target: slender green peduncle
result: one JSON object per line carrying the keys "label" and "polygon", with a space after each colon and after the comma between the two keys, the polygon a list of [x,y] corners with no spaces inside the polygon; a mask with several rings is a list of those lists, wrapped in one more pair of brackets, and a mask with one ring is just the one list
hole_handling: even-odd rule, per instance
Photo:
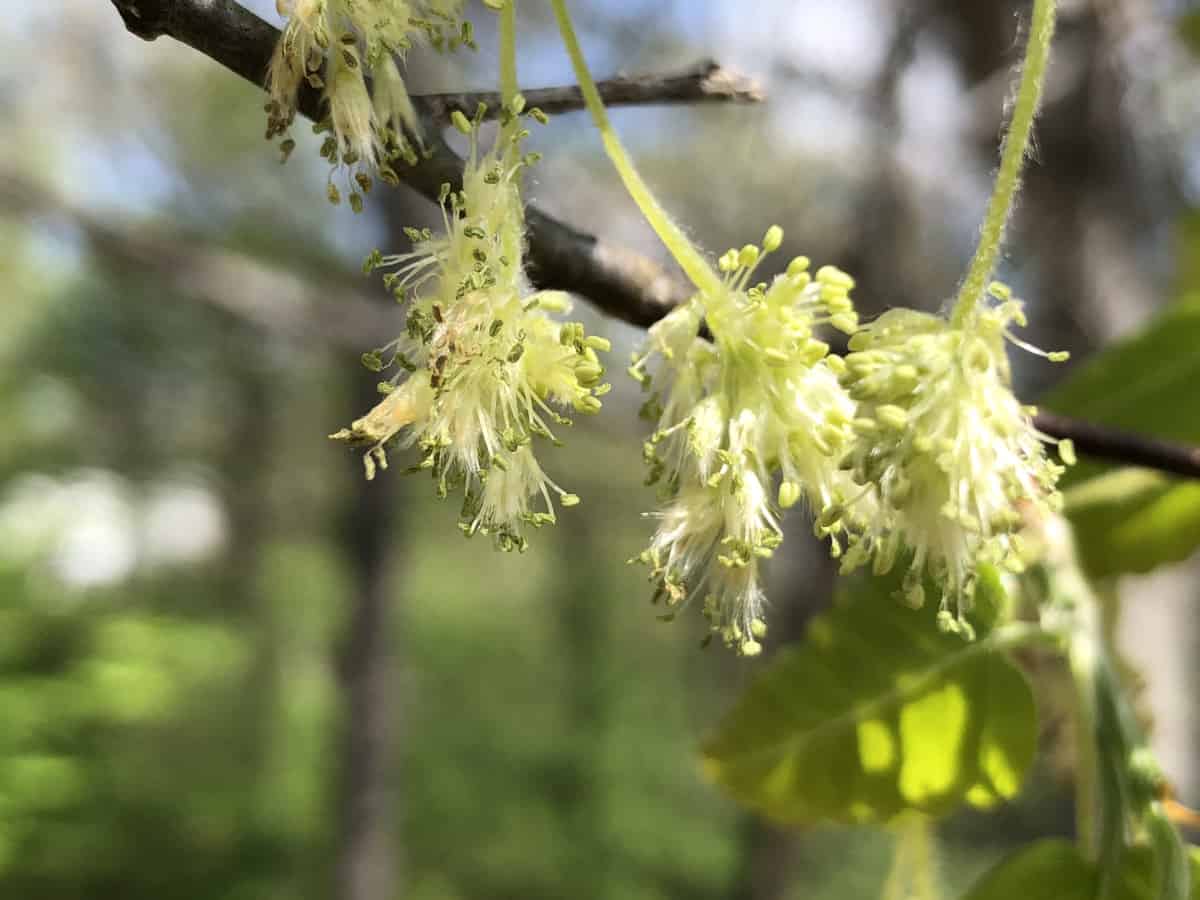
{"label": "slender green peduncle", "polygon": [[516,0],[506,0],[500,12],[499,33],[500,55],[500,81],[501,101],[506,107],[512,103],[518,92],[516,49]]}
{"label": "slender green peduncle", "polygon": [[896,836],[892,867],[885,882],[883,900],[938,900],[940,894],[937,881],[934,843],[936,836],[932,823],[926,815],[913,811],[908,811],[900,815],[892,826]]}
{"label": "slender green peduncle", "polygon": [[956,299],[952,322],[961,326],[981,301],[995,268],[1002,247],[1006,226],[1019,188],[1022,169],[1028,151],[1033,124],[1039,107],[1055,26],[1057,0],[1034,0],[1033,12],[1026,52],[1010,124],[1002,146],[1001,162],[976,251]]}
{"label": "slender green peduncle", "polygon": [[605,150],[631,196],[648,222],[695,286],[704,293],[714,294],[721,290],[722,280],[708,262],[659,203],[638,173],[611,125],[605,108],[580,47],[565,0],[552,0],[561,35],[569,55],[587,107],[600,134]]}

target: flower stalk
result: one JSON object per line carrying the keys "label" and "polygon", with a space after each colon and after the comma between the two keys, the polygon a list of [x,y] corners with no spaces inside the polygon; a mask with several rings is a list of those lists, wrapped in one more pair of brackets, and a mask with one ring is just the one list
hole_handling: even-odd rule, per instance
{"label": "flower stalk", "polygon": [[1035,0],[1026,52],[1008,131],[1002,146],[1000,165],[975,254],[957,296],[952,316],[953,324],[962,326],[985,300],[987,286],[993,275],[1003,244],[1006,229],[1020,184],[1023,167],[1028,154],[1033,126],[1040,106],[1056,23],[1056,0]]}
{"label": "flower stalk", "polygon": [[486,152],[480,149],[479,128],[487,110],[481,107],[473,120],[456,111],[451,122],[471,140],[461,191],[442,186],[443,234],[408,228],[412,251],[388,256],[376,250],[367,260],[365,270],[387,269],[383,282],[408,309],[405,331],[393,341],[362,356],[366,368],[392,374],[378,385],[385,398],[365,415],[330,437],[365,448],[364,465],[368,480],[388,466],[387,445],[417,446],[422,459],[408,471],[431,473],[439,497],[461,490],[463,498],[460,526],[466,535],[489,534],[502,550],[525,550],[524,527],[539,528],[556,522],[555,504],[571,508],[580,498],[559,486],[543,469],[536,451],[544,442],[559,444],[551,428],[572,424],[564,413],[595,414],[607,389],[599,354],[610,349],[606,339],[587,335],[581,322],[563,322],[556,317],[571,310],[569,298],[557,291],[533,292],[522,270],[525,239],[521,184],[523,172],[538,156],[523,152],[523,114],[542,122],[540,110],[527,110],[516,88],[515,8],[511,0],[501,7],[503,105],[499,137]]}
{"label": "flower stalk", "polygon": [[600,135],[606,152],[630,195],[648,222],[695,286],[702,291],[714,293],[720,289],[721,279],[662,206],[639,174],[613,127],[581,49],[565,0],[551,0],[559,29],[580,86],[586,106]]}
{"label": "flower stalk", "polygon": [[518,93],[517,61],[516,52],[516,0],[507,0],[500,11],[499,31],[500,53],[500,88],[502,104],[506,107],[511,107]]}

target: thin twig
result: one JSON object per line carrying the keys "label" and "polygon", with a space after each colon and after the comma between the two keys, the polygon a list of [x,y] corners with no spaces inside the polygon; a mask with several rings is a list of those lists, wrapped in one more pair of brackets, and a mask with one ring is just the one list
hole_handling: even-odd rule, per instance
{"label": "thin twig", "polygon": [[[690,294],[686,281],[649,259],[574,228],[531,206],[528,210],[529,244],[528,273],[535,286],[569,291],[588,298],[604,312],[642,326],[651,324]],[[263,86],[272,51],[281,33],[233,0],[111,0],[132,33],[149,41],[164,35],[192,47],[255,85]],[[433,202],[438,202],[443,183],[460,188],[463,163],[444,141],[429,104],[417,96],[413,99],[426,127],[425,143],[430,154],[399,172],[405,184]],[[324,117],[320,93],[305,86],[299,94],[298,113],[314,121]]]}
{"label": "thin twig", "polygon": [[[712,102],[758,103],[765,99],[764,91],[756,81],[734,70],[728,69],[710,59],[676,73],[616,77],[597,84],[602,97],[607,106],[694,104]],[[451,113],[457,110],[471,117],[482,103],[492,116],[499,112],[500,100],[498,91],[428,94],[418,98],[435,121],[448,122]],[[577,85],[526,90],[522,92],[528,108],[536,107],[551,115],[584,109],[582,93]]]}
{"label": "thin twig", "polygon": [[1181,444],[1136,434],[1050,412],[1040,411],[1035,417],[1035,424],[1042,432],[1055,438],[1071,440],[1078,453],[1098,459],[1153,469],[1190,478],[1200,478],[1200,447]]}
{"label": "thin twig", "polygon": [[[647,327],[691,293],[686,282],[645,257],[578,230],[532,207],[528,208],[530,277],[538,287],[561,289],[583,295],[604,312],[636,325]],[[197,50],[255,84],[261,86],[279,31],[232,0],[111,0],[131,32],[149,41],[165,34]],[[1106,460],[1148,467],[1192,478],[1200,478],[1200,448],[1185,447],[1046,412],[1038,414],[1036,425],[1050,437],[1071,439],[1080,453]],[[441,139],[435,111],[446,109],[445,100],[419,98],[414,98],[430,132],[427,136],[430,154],[401,173],[406,184],[436,203],[443,184],[460,185],[463,163]],[[314,119],[322,117],[321,98],[310,90],[300,96],[299,113]],[[676,96],[653,98],[652,79],[643,82],[641,102],[683,102]],[[738,90],[710,95],[707,99],[751,99]],[[660,86],[672,81],[659,78]]]}

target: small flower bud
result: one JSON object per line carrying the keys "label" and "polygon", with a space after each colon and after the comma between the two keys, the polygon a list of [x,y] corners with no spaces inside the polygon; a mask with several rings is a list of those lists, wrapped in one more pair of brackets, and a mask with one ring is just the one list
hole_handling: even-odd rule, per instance
{"label": "small flower bud", "polygon": [[605,338],[597,336],[588,336],[583,343],[592,350],[606,353],[611,351],[611,342]]}
{"label": "small flower bud", "polygon": [[805,256],[798,256],[791,261],[787,269],[787,275],[793,278],[807,273],[811,263],[810,259]]}
{"label": "small flower bud", "polygon": [[602,404],[600,400],[591,394],[578,397],[574,402],[574,408],[581,413],[590,414],[596,414],[601,410]]}
{"label": "small flower bud", "polygon": [[894,405],[882,405],[875,410],[875,418],[880,424],[897,431],[901,431],[905,429],[908,423],[908,415],[904,408]]}
{"label": "small flower bud", "polygon": [[801,496],[801,486],[795,482],[785,480],[780,485],[778,495],[779,506],[785,509],[790,508],[798,502]]}
{"label": "small flower bud", "polygon": [[772,253],[779,249],[782,243],[784,235],[783,229],[776,225],[769,228],[763,238],[762,247],[764,253]]}
{"label": "small flower bud", "polygon": [[749,639],[742,641],[738,648],[740,655],[747,657],[755,657],[762,653],[762,646],[759,642]]}

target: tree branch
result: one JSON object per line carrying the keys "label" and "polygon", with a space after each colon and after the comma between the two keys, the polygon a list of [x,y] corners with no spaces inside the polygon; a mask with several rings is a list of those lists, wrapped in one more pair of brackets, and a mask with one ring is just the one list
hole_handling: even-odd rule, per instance
{"label": "tree branch", "polygon": [[1035,417],[1036,426],[1044,433],[1060,439],[1070,439],[1079,453],[1093,458],[1152,469],[1189,478],[1200,478],[1200,447],[1181,444],[1132,433],[1098,424],[1040,410]]}
{"label": "tree branch", "polygon": [[[734,70],[727,69],[713,60],[705,60],[677,73],[618,77],[597,83],[602,97],[607,106],[694,104],[710,102],[758,103],[765,99],[764,91],[756,81]],[[480,103],[487,105],[490,117],[499,113],[500,97],[498,92],[447,93],[424,95],[420,99],[434,121],[448,122],[452,112],[457,110],[472,117]],[[579,86],[572,85],[528,90],[522,92],[527,108],[536,107],[550,115],[584,109],[584,102]]]}
{"label": "tree branch", "polygon": [[[639,326],[648,326],[690,295],[691,289],[680,275],[668,272],[649,259],[567,225],[531,206],[528,211],[529,239],[528,272],[535,285],[578,293],[608,314]],[[232,0],[111,0],[131,33],[148,40],[166,35],[188,45],[258,86],[262,84],[279,31]],[[1185,447],[1045,412],[1036,417],[1037,427],[1051,437],[1072,439],[1081,454],[1109,461],[1144,466],[1192,478],[1200,478],[1200,448]],[[630,103],[758,100],[762,94],[745,80],[706,63],[685,74],[610,81],[606,90]],[[413,98],[429,132],[425,138],[431,154],[403,172],[404,183],[436,203],[443,184],[461,185],[462,162],[443,141],[438,121],[459,103],[469,104],[471,112],[482,95],[469,94]],[[575,109],[578,97],[574,89],[551,88],[537,103],[545,108]],[[308,89],[300,95],[299,112],[312,119],[322,118],[321,97]],[[538,97],[538,91],[526,91],[526,98]],[[722,79],[733,82],[721,88]]]}
{"label": "tree branch", "polygon": [[[569,291],[589,298],[603,311],[645,327],[690,294],[686,282],[646,258],[575,229],[530,206],[527,217],[530,234],[529,275],[536,285]],[[261,86],[280,32],[232,0],[111,0],[131,32],[149,41],[165,35],[192,47],[252,83]],[[424,121],[429,156],[400,172],[405,184],[435,203],[445,182],[459,188],[463,163],[443,141],[434,112],[439,103],[414,96],[414,101]],[[694,92],[713,99],[745,99],[750,89],[737,77],[705,67],[693,70]],[[314,121],[323,117],[321,94],[305,86],[299,97],[298,112]],[[686,74],[657,80],[668,102],[680,102]],[[642,96],[651,103],[650,79],[641,81]],[[632,79],[617,82],[630,97]],[[740,86],[722,91],[719,87],[722,80]]]}

